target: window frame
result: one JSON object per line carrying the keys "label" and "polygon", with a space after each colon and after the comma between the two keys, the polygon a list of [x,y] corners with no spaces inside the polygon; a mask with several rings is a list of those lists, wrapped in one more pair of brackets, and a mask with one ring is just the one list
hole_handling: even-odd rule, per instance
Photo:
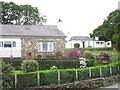
{"label": "window frame", "polygon": [[16,48],[16,41],[0,41],[0,45],[2,43],[1,47],[0,48]]}
{"label": "window frame", "polygon": [[[54,42],[41,41],[42,42],[37,42],[37,51],[40,52],[53,52],[53,46],[54,48],[53,43]],[[46,46],[47,49],[45,50],[43,45],[44,45],[47,44],[47,48]]]}
{"label": "window frame", "polygon": [[0,48],[3,48],[3,41],[0,41]]}

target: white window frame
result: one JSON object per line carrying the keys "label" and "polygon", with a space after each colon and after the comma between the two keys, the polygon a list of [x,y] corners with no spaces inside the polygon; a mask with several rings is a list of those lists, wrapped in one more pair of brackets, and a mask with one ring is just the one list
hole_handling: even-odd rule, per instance
{"label": "white window frame", "polygon": [[0,41],[0,48],[4,47],[3,46],[3,41]]}
{"label": "white window frame", "polygon": [[[53,52],[53,42],[38,42],[37,44],[37,48],[38,52]],[[47,45],[47,50],[44,50],[43,48],[43,44],[46,43]]]}
{"label": "white window frame", "polygon": [[[0,48],[15,48],[16,46],[16,41],[0,41],[0,45],[1,43]],[[10,44],[10,47],[5,47],[5,44]]]}
{"label": "white window frame", "polygon": [[[12,48],[12,42],[10,41],[4,41],[4,48]],[[6,46],[6,45],[10,45],[11,46]]]}

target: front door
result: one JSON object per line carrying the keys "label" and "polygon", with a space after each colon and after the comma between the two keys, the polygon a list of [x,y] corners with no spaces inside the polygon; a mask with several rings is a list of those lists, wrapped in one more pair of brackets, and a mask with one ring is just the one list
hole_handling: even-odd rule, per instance
{"label": "front door", "polygon": [[83,40],[83,48],[85,48],[85,42]]}

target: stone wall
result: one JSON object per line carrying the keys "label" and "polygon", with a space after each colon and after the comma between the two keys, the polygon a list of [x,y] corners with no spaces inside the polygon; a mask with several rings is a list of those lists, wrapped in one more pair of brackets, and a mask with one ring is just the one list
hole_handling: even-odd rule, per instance
{"label": "stone wall", "polygon": [[53,88],[59,90],[64,90],[68,88],[69,89],[80,89],[78,90],[85,89],[83,90],[89,89],[103,87],[107,86],[120,82],[120,80],[117,80],[120,78],[120,74],[119,76],[117,75],[115,76],[104,78],[88,79],[90,80],[79,81],[71,83],[58,85],[54,85],[44,86],[38,87],[41,88],[49,88],[49,90],[51,89],[52,90]]}
{"label": "stone wall", "polygon": [[[61,53],[64,53],[65,47],[65,39],[61,37],[62,38],[52,37],[54,38],[50,37],[24,37],[21,39],[21,43],[22,47],[21,45],[22,51],[22,57],[26,57],[30,51],[33,57],[31,58],[37,58],[38,55],[41,55],[43,59],[44,58],[47,56],[55,56],[55,53],[59,50],[63,52]],[[39,41],[47,41],[45,42],[49,41],[47,42],[53,42],[54,44],[53,49],[54,47],[54,51],[52,52],[38,52],[37,47],[37,42]]]}

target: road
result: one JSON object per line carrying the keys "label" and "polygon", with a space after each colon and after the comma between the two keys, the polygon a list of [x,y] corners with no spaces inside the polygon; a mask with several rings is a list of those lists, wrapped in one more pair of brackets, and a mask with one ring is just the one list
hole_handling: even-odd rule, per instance
{"label": "road", "polygon": [[117,83],[115,84],[114,84],[110,86],[103,87],[95,89],[92,90],[120,90],[120,82],[119,84]]}

